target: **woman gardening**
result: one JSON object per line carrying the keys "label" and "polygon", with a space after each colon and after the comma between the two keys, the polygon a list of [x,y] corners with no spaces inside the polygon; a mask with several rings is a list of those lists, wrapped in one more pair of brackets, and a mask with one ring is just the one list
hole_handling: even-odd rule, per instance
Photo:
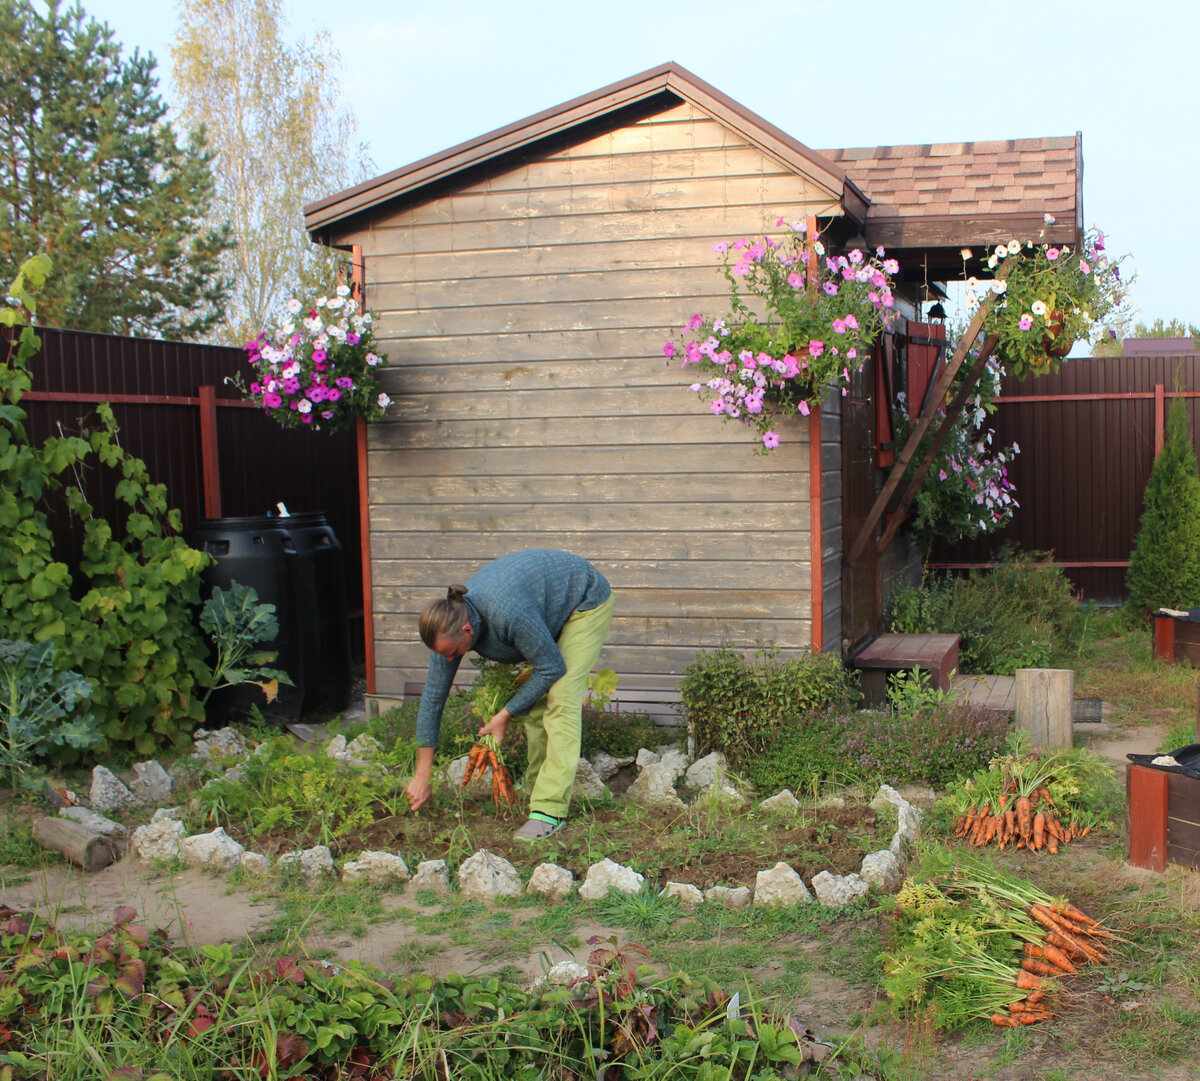
{"label": "woman gardening", "polygon": [[514,835],[529,842],[550,837],[565,824],[580,754],[582,707],[588,677],[596,662],[611,623],[613,606],[610,584],[596,568],[579,556],[555,550],[535,549],[505,555],[478,570],[465,585],[451,585],[445,598],[426,605],[419,617],[419,635],[432,652],[417,721],[418,758],[414,776],[406,791],[414,812],[430,798],[433,761],[443,710],[461,659],[469,651],[502,664],[529,663],[533,671],[508,702],[479,729],[479,738],[490,735],[502,744],[511,718],[525,713],[529,760],[524,782],[530,793],[530,818]]}

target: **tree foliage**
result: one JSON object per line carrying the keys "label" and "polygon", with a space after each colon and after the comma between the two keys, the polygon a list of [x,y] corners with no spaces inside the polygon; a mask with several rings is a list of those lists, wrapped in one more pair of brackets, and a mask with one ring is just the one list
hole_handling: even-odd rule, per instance
{"label": "tree foliage", "polygon": [[205,222],[213,189],[210,159],[198,137],[181,146],[158,97],[154,58],[136,51],[126,59],[108,27],[87,18],[79,6],[65,10],[54,0],[45,7],[30,0],[0,0],[0,280],[12,280],[24,260],[42,250],[50,253],[59,269],[41,298],[39,314],[43,324],[81,330],[195,339],[216,322],[227,285],[218,274],[218,259],[229,242],[226,228]]}
{"label": "tree foliage", "polygon": [[1127,577],[1131,605],[1144,616],[1161,607],[1184,609],[1200,606],[1200,479],[1183,398],[1172,399],[1167,421],[1163,448],[1156,458],[1145,489],[1143,513],[1136,536]]}
{"label": "tree foliage", "polygon": [[303,227],[303,206],[366,177],[368,166],[364,148],[355,142],[357,126],[351,114],[339,107],[338,58],[327,33],[289,45],[282,0],[180,0],[178,36],[172,49],[174,87],[182,115],[202,130],[217,156],[215,211],[232,222],[237,246],[226,254],[223,266],[234,280],[234,289],[220,337],[230,344],[243,344],[268,327],[289,297],[319,293],[333,286],[336,254],[309,241]]}

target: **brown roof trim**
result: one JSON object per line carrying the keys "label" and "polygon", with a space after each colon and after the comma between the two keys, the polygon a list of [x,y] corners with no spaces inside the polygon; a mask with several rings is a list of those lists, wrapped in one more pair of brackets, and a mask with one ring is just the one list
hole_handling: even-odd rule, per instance
{"label": "brown roof trim", "polygon": [[920,217],[909,215],[882,217],[869,216],[866,225],[865,236],[870,245],[881,245],[890,250],[910,248],[942,248],[967,247],[1005,243],[1012,237],[1022,240],[1034,239],[1043,234],[1047,241],[1063,244],[1077,244],[1081,235],[1075,221],[1058,221],[1051,225],[1046,224],[1042,215],[1033,212],[990,215],[943,215]]}
{"label": "brown roof trim", "polygon": [[839,166],[762,119],[672,61],[541,112],[305,206],[305,228],[311,233],[323,232],[340,221],[509,152],[547,138],[621,108],[647,100],[665,92],[693,104],[792,170],[807,175],[841,201],[848,215],[861,225],[869,201]]}

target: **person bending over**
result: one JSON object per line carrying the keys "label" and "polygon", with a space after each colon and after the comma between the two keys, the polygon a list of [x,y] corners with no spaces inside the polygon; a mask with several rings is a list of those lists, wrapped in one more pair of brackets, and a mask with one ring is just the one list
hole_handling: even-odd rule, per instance
{"label": "person bending over", "polygon": [[479,729],[479,737],[489,734],[502,744],[511,718],[525,713],[529,757],[524,786],[530,791],[530,818],[514,835],[521,840],[541,840],[557,832],[566,821],[580,754],[583,700],[589,675],[597,660],[612,620],[613,600],[609,583],[593,565],[577,555],[548,549],[534,549],[507,554],[481,568],[463,585],[450,585],[446,598],[426,604],[419,617],[419,633],[431,654],[417,721],[418,756],[415,773],[406,790],[414,812],[430,798],[433,761],[443,711],[462,657],[470,650],[491,661],[509,664],[528,662],[533,671],[505,705]]}

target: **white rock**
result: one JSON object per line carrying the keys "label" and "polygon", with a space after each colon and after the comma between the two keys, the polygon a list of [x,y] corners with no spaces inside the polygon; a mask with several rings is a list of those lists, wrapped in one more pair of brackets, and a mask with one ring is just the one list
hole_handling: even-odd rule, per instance
{"label": "white rock", "polygon": [[686,806],[675,791],[673,772],[668,768],[656,763],[646,763],[641,769],[637,777],[626,792],[628,798],[646,809],[664,811],[683,811]]}
{"label": "white rock", "polygon": [[634,763],[635,759],[631,757],[618,758],[604,752],[598,752],[591,760],[591,764],[603,782],[608,780],[626,766]]}
{"label": "white rock", "polygon": [[661,757],[658,753],[647,748],[641,748],[637,753],[635,761],[639,768],[643,768],[648,765],[654,765],[659,763]]}
{"label": "white rock", "polygon": [[385,885],[395,882],[406,882],[412,877],[404,860],[399,856],[391,853],[379,851],[365,851],[343,865],[341,877],[344,882],[365,881],[375,884]]}
{"label": "white rock", "polygon": [[154,811],[151,822],[157,822],[164,819],[175,820],[181,820],[184,812],[183,807],[178,806],[159,808]]}
{"label": "white rock", "polygon": [[112,771],[98,764],[93,770],[89,798],[92,808],[100,812],[110,812],[119,810],[127,806],[134,806],[140,803],[138,798]]}
{"label": "white rock", "polygon": [[509,861],[482,848],[460,865],[458,875],[460,894],[464,899],[490,902],[499,897],[517,897],[522,891],[522,882],[519,874]]}
{"label": "white rock", "polygon": [[802,806],[788,787],[780,792],[762,801],[760,807],[761,811],[771,814],[783,814],[795,812]]}
{"label": "white rock", "polygon": [[68,806],[60,809],[58,813],[60,817],[68,818],[79,823],[94,833],[106,836],[122,835],[128,831],[125,826],[84,807],[74,806]]}
{"label": "white rock", "polygon": [[366,733],[362,733],[348,743],[343,735],[339,734],[332,738],[326,746],[325,751],[326,756],[358,768],[377,765],[376,759],[383,749],[378,741]]}
{"label": "white rock", "polygon": [[709,888],[704,894],[705,901],[719,904],[731,909],[741,909],[750,906],[752,899],[752,894],[750,888],[744,886],[732,887],[718,885]]}
{"label": "white rock", "polygon": [[670,746],[660,752],[660,765],[671,770],[673,774],[673,780],[678,781],[687,771],[690,761],[687,755],[676,747]]}
{"label": "white rock", "polygon": [[302,879],[307,882],[313,882],[336,874],[331,851],[328,846],[318,845],[306,850],[289,852],[280,856],[278,863],[280,871],[285,872],[297,869]]}
{"label": "white rock", "polygon": [[571,986],[580,981],[589,978],[589,969],[585,966],[573,961],[563,961],[555,964],[547,972],[545,978],[545,984],[552,987]]}
{"label": "white rock", "polygon": [[658,896],[674,898],[685,910],[689,911],[705,900],[703,892],[693,884],[668,881],[660,892]]}
{"label": "white rock", "polygon": [[411,881],[409,889],[413,893],[428,891],[444,899],[448,899],[451,895],[451,880],[445,860],[437,859],[418,862],[417,870]]}
{"label": "white rock", "polygon": [[130,788],[143,803],[154,804],[164,802],[170,798],[173,786],[172,778],[160,763],[154,760],[133,764],[134,777],[130,784]]}
{"label": "white rock", "polygon": [[255,877],[262,877],[269,873],[271,865],[268,857],[260,853],[249,851],[245,851],[240,858],[239,868],[244,874]]}
{"label": "white rock", "polygon": [[723,752],[713,752],[708,755],[696,761],[686,769],[685,780],[688,786],[694,788],[710,788],[718,778],[728,772],[728,764]]}
{"label": "white rock", "polygon": [[146,860],[172,860],[182,856],[182,843],[186,835],[184,824],[176,818],[156,818],[148,825],[140,827],[134,831],[131,843],[138,856]]}
{"label": "white rock", "polygon": [[869,805],[872,810],[881,811],[891,808],[898,809],[907,803],[894,787],[884,784],[878,790]]}
{"label": "white rock", "polygon": [[863,880],[885,892],[893,892],[900,887],[903,876],[903,868],[901,862],[893,852],[884,850],[867,854],[862,861],[860,873]]}
{"label": "white rock", "polygon": [[610,890],[627,893],[636,893],[640,891],[644,882],[644,876],[631,869],[607,858],[590,866],[583,884],[579,889],[579,897],[585,900],[597,900],[607,895]]}
{"label": "white rock", "polygon": [[897,791],[901,798],[907,802],[914,805],[931,806],[937,799],[936,793],[932,787],[926,784],[912,784],[901,786]]}
{"label": "white rock", "polygon": [[869,883],[857,874],[853,873],[843,876],[836,876],[827,871],[822,871],[813,877],[812,884],[815,895],[822,904],[832,907],[840,907],[866,894],[869,890]]}
{"label": "white rock", "polygon": [[181,843],[181,853],[189,865],[203,867],[225,872],[232,870],[239,865],[240,859],[245,850],[243,846],[227,834],[221,826],[208,833],[184,838]]}
{"label": "white rock", "polygon": [[231,727],[226,727],[211,733],[199,728],[193,735],[194,743],[193,756],[209,761],[245,757],[248,753],[248,747],[244,738],[239,731]]}
{"label": "white rock", "polygon": [[542,863],[535,868],[526,887],[526,893],[540,895],[549,903],[556,903],[569,896],[574,888],[574,874],[569,870],[552,863]]}
{"label": "white rock", "polygon": [[811,899],[811,895],[797,872],[785,862],[780,861],[772,869],[758,872],[754,892],[754,906],[759,907],[788,907]]}
{"label": "white rock", "polygon": [[586,759],[580,758],[573,787],[573,798],[603,799],[610,795],[603,781],[591,764]]}

